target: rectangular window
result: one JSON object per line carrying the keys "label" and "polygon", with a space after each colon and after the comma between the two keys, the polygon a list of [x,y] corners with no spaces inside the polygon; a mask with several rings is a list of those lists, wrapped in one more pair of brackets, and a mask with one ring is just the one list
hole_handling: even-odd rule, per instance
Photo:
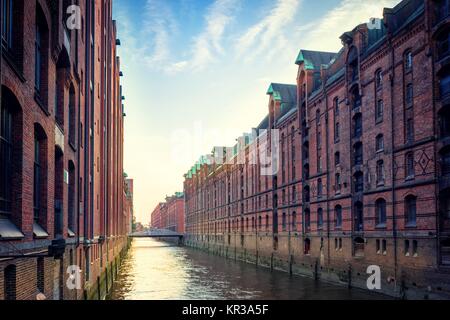
{"label": "rectangular window", "polygon": [[376,121],[382,121],[383,119],[384,109],[384,105],[382,100],[380,100],[377,102],[376,113]]}
{"label": "rectangular window", "polygon": [[409,143],[413,143],[414,141],[414,128],[413,119],[409,118],[406,123],[406,142]]}
{"label": "rectangular window", "polygon": [[13,43],[12,38],[13,40],[13,0],[3,0],[2,17],[2,45],[7,49],[12,49]]}
{"label": "rectangular window", "polygon": [[35,138],[35,143],[34,148],[35,146],[34,155],[34,187],[33,189],[34,193],[33,200],[34,214],[34,218],[36,222],[39,221],[40,215],[40,208],[41,196],[40,192],[41,190],[40,186],[41,182],[41,176],[40,153],[40,145],[39,141]]}
{"label": "rectangular window", "polygon": [[406,106],[408,107],[412,106],[413,102],[413,86],[412,84],[408,84],[406,88],[406,96],[405,98],[406,102]]}
{"label": "rectangular window", "polygon": [[3,101],[0,111],[0,215],[9,215],[12,210],[11,206],[12,194],[12,173],[13,169],[12,162],[12,115],[6,106],[6,101]]}

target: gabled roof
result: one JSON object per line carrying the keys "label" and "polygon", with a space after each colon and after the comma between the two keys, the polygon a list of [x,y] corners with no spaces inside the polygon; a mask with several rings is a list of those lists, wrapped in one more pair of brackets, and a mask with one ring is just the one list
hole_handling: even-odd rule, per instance
{"label": "gabled roof", "polygon": [[269,115],[267,115],[258,126],[257,129],[260,130],[268,129],[269,125]]}
{"label": "gabled roof", "polygon": [[267,93],[268,95],[272,95],[275,100],[280,101],[282,102],[280,103],[296,104],[297,102],[297,86],[295,85],[282,84],[276,83],[272,83],[269,88]]}
{"label": "gabled roof", "polygon": [[300,50],[299,54],[296,60],[296,64],[299,65],[304,64],[306,70],[312,70],[319,69],[321,65],[327,65],[333,60],[337,53],[331,52],[316,51],[304,50]]}

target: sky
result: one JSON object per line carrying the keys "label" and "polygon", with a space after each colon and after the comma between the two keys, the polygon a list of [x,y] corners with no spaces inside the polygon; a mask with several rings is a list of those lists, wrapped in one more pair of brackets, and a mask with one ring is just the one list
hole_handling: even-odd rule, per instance
{"label": "sky", "polygon": [[361,23],[368,22],[371,17],[382,17],[383,7],[394,7],[401,0],[188,0],[113,0],[114,12],[121,44],[118,51],[124,76],[122,82],[125,99],[125,148],[124,161],[125,171],[134,181],[134,209],[137,221],[148,224],[151,212],[165,197],[183,189],[184,175],[202,155],[210,153],[214,146],[233,146],[237,137],[257,126],[268,113],[268,102],[267,91],[271,82],[296,84],[297,67],[295,61],[300,49],[338,52],[341,47],[340,35]]}

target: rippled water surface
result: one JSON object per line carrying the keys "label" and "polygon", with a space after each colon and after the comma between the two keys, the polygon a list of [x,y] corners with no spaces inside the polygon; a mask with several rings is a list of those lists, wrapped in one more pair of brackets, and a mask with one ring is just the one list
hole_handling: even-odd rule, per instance
{"label": "rippled water surface", "polygon": [[385,297],[356,289],[350,290],[346,288],[317,282],[309,278],[292,276],[282,272],[271,272],[264,268],[258,268],[254,265],[234,261],[189,248],[175,246],[152,239],[135,239],[127,257],[124,261],[117,281],[114,288],[111,298],[121,300],[165,300],[238,299],[292,299],[296,300],[315,299],[379,299]]}

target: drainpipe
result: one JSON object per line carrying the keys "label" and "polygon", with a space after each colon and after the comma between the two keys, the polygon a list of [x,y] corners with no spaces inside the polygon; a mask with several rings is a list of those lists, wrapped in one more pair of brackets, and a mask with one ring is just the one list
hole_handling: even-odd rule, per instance
{"label": "drainpipe", "polygon": [[[330,154],[327,149],[326,161],[327,171],[327,189],[326,187],[327,193],[326,209],[327,211],[327,226],[326,224],[327,230],[328,247],[327,252],[328,257],[327,261],[329,264],[330,260],[330,207],[329,203],[330,191],[331,180],[330,173]],[[325,108],[326,114],[325,112],[326,128],[326,144],[328,147],[330,141],[329,134],[330,136],[329,127],[328,109],[329,105],[328,100],[328,95],[325,85],[323,89],[324,94],[325,104]]]}
{"label": "drainpipe", "polygon": [[85,122],[84,128],[85,132],[84,139],[85,139],[84,146],[85,147],[84,154],[84,204],[84,242],[88,237],[88,211],[89,209],[88,204],[90,185],[90,179],[88,165],[90,145],[89,144],[90,131],[89,120],[89,100],[90,94],[89,81],[87,81],[91,78],[87,75],[90,75],[90,43],[91,39],[90,34],[91,21],[90,14],[90,1],[86,0],[85,4],[86,8],[86,17],[85,46],[85,52],[86,60],[85,58],[86,67],[85,96]]}
{"label": "drainpipe", "polygon": [[[440,240],[440,207],[439,196],[440,192],[439,181],[439,173],[437,169],[435,169],[434,178],[437,183],[435,185],[435,205],[437,210],[436,219],[436,248],[438,248],[436,254],[436,265],[439,266],[441,261]],[[433,53],[432,46],[430,46],[427,54],[431,60],[431,67],[432,87],[432,93],[433,97],[432,101],[433,113],[433,124],[435,124],[433,127],[433,136],[438,137],[437,129],[439,124],[436,115],[436,99],[438,99],[435,94],[436,92],[435,71],[436,73],[435,64],[435,57]],[[426,23],[428,36],[428,43],[432,43],[431,24],[433,22],[429,21],[430,14],[425,14]],[[435,168],[439,167],[437,150],[435,150],[434,165]],[[428,6],[425,8],[429,12],[431,11],[430,2],[427,2]]]}
{"label": "drainpipe", "polygon": [[397,236],[396,205],[395,182],[395,168],[394,164],[395,158],[394,145],[395,141],[394,136],[394,118],[395,114],[394,110],[394,90],[395,68],[395,54],[394,49],[392,45],[392,40],[390,35],[388,35],[388,45],[391,50],[391,74],[392,78],[390,82],[391,86],[390,102],[391,104],[391,146],[392,150],[391,155],[391,173],[392,185],[391,189],[392,197],[393,232],[394,250],[394,270],[395,286],[397,286],[398,260],[398,250],[397,245],[398,241]]}

